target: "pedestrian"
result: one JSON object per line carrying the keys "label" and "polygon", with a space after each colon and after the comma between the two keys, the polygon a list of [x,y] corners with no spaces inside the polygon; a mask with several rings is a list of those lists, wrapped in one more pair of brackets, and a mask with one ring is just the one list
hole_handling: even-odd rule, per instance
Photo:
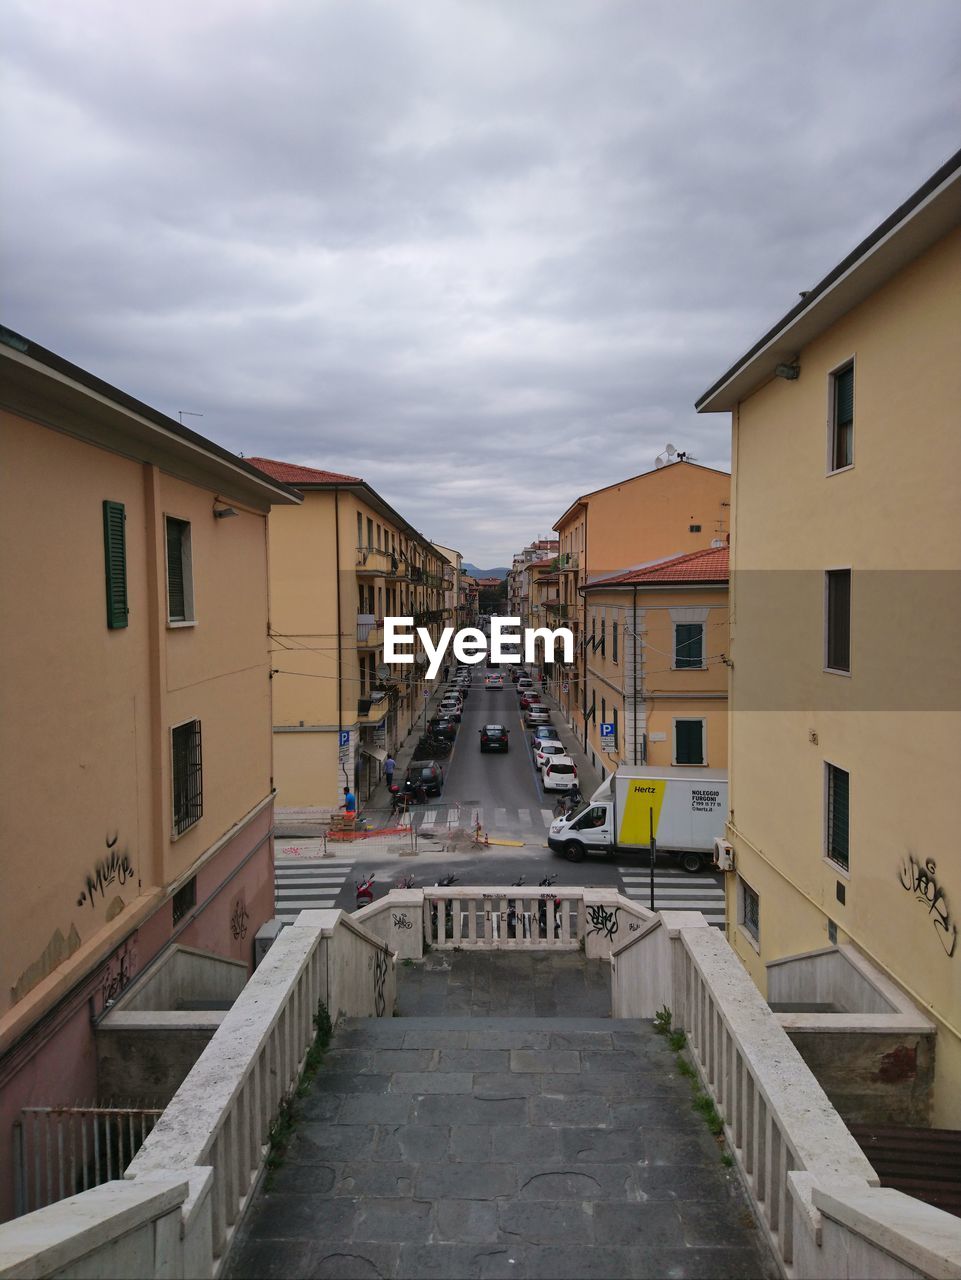
{"label": "pedestrian", "polygon": [[443,669],[443,680],[445,683],[448,681],[450,668],[449,665],[445,665]]}
{"label": "pedestrian", "polygon": [[394,774],[396,763],[391,754],[388,754],[384,762],[384,772],[388,791],[392,787]]}
{"label": "pedestrian", "polygon": [[341,807],[345,809],[345,819],[350,822],[355,821],[357,814],[357,802],[356,797],[349,787],[344,787],[344,801]]}

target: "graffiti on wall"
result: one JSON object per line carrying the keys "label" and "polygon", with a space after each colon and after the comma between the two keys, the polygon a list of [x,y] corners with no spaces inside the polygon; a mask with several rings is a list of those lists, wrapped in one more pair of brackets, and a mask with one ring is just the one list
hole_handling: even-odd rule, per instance
{"label": "graffiti on wall", "polygon": [[902,862],[899,874],[899,880],[903,888],[914,896],[918,902],[926,905],[939,941],[949,957],[953,956],[956,948],[958,932],[957,926],[952,920],[943,888],[936,881],[936,859],[928,858],[922,863],[909,853]]}
{"label": "graffiti on wall", "polygon": [[102,1006],[105,1008],[115,1001],[129,985],[136,970],[136,942],[135,937],[126,940],[120,950],[110,957],[102,973],[101,984]]}
{"label": "graffiti on wall", "polygon": [[602,934],[612,941],[619,927],[618,917],[619,907],[610,910],[602,904],[587,906],[587,914],[590,924],[588,934]]}
{"label": "graffiti on wall", "polygon": [[243,940],[247,936],[249,921],[249,914],[243,897],[239,897],[234,904],[230,919],[231,934],[235,940]]}
{"label": "graffiti on wall", "polygon": [[113,885],[123,886],[134,874],[127,850],[118,850],[118,834],[106,839],[107,855],[96,863],[92,871],[87,874],[83,888],[77,900],[78,908],[88,901],[93,909],[96,905],[95,897],[105,898],[108,888]]}
{"label": "graffiti on wall", "polygon": [[388,961],[387,952],[378,950],[374,960],[374,994],[375,1016],[383,1017],[386,1010],[386,994],[385,990],[388,973]]}
{"label": "graffiti on wall", "polygon": [[392,917],[393,927],[402,930],[411,930],[413,927],[413,923],[409,918],[406,912],[393,912]]}

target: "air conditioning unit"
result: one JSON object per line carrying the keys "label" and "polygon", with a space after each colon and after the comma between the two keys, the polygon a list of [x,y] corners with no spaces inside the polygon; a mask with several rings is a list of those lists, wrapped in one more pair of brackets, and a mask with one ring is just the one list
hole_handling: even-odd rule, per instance
{"label": "air conditioning unit", "polygon": [[715,838],[713,861],[715,868],[725,872],[734,870],[734,853],[732,845],[727,841],[721,838]]}

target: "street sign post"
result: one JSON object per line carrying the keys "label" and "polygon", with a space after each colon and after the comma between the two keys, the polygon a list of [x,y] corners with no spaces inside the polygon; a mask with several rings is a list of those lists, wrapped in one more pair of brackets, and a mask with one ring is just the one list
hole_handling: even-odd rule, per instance
{"label": "street sign post", "polygon": [[341,730],[339,733],[339,759],[344,760],[349,759],[350,743],[350,730]]}

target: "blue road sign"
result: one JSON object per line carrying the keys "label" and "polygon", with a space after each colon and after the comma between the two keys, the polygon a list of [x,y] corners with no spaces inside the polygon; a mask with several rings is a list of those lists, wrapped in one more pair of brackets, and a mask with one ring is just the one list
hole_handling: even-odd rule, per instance
{"label": "blue road sign", "polygon": [[600,736],[602,744],[606,741],[613,743],[615,737],[615,727],[613,722],[600,722]]}

